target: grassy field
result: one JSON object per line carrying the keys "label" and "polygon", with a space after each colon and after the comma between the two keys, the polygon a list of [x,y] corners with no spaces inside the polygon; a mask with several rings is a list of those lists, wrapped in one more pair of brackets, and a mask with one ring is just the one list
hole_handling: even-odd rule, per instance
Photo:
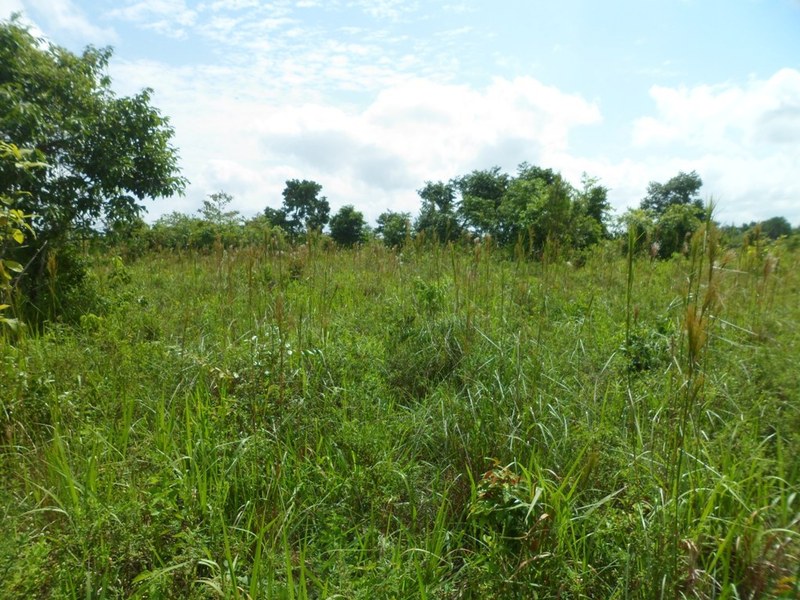
{"label": "grassy field", "polygon": [[666,261],[626,258],[617,243],[599,247],[583,261],[516,261],[487,247],[412,249],[396,254],[376,244],[350,251],[305,246],[287,253],[261,248],[203,254],[149,254],[133,262],[97,256],[92,274],[101,293],[98,306],[74,325],[51,325],[38,334],[0,341],[0,598],[731,598],[800,597],[800,256],[779,246],[723,251],[699,237],[689,256]]}

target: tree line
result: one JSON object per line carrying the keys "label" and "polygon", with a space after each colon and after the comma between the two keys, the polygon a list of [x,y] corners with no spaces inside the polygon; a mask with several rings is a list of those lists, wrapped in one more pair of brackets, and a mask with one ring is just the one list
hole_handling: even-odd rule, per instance
{"label": "tree line", "polygon": [[[609,189],[585,174],[579,186],[573,186],[554,170],[522,163],[513,177],[497,167],[477,171],[445,181],[428,181],[417,191],[421,204],[418,215],[388,210],[380,214],[372,228],[354,205],[344,205],[334,215],[319,183],[311,180],[287,180],[280,208],[269,207],[249,220],[227,208],[234,198],[223,191],[211,194],[194,216],[173,212],[158,219],[151,227],[140,220],[132,231],[129,225],[106,232],[113,241],[134,241],[150,248],[211,248],[215,243],[227,247],[260,243],[266,235],[279,238],[290,244],[304,241],[308,235],[327,235],[337,246],[349,247],[375,239],[392,248],[401,248],[411,240],[424,243],[468,243],[479,240],[535,258],[549,245],[567,252],[580,251],[634,229],[636,250],[663,259],[684,251],[690,237],[710,215],[700,195],[703,179],[695,172],[681,172],[665,183],[651,182],[640,205],[615,218],[608,199]],[[731,245],[792,235],[794,230],[784,217],[775,217],[762,222],[720,227]]]}

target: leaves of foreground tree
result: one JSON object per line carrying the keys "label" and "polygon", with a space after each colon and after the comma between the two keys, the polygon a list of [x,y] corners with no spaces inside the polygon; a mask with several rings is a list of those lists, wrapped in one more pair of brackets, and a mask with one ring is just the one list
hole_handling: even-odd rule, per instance
{"label": "leaves of foreground tree", "polygon": [[0,27],[0,133],[21,147],[34,148],[39,158],[45,158],[49,167],[32,173],[6,168],[0,170],[0,190],[26,189],[32,193],[23,200],[22,210],[37,215],[35,223],[41,241],[62,238],[74,229],[90,229],[102,222],[108,224],[137,217],[143,210],[142,201],[147,198],[170,196],[183,191],[187,181],[179,175],[177,151],[170,145],[174,131],[166,118],[150,105],[152,90],[146,89],[131,97],[117,97],[111,88],[111,81],[106,72],[112,49],[88,47],[79,55],[36,38],[13,18]]}

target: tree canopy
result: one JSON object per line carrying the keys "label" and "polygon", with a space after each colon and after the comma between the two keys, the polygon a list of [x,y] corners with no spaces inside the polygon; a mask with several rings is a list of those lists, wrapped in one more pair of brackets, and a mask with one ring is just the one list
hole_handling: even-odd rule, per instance
{"label": "tree canopy", "polygon": [[0,24],[0,104],[5,108],[0,114],[0,135],[19,146],[34,149],[38,158],[47,160],[48,168],[24,173],[10,168],[0,171],[0,188],[5,189],[26,189],[32,193],[21,200],[23,210],[36,214],[36,227],[48,238],[66,233],[70,228],[91,228],[102,222],[106,223],[133,218],[142,212],[144,199],[168,196],[182,192],[186,182],[179,174],[177,152],[171,145],[173,130],[166,118],[150,104],[152,90],[146,89],[131,97],[116,97],[106,72],[112,49],[88,47],[79,55],[34,37],[27,29],[13,19]]}
{"label": "tree canopy", "polygon": [[366,224],[362,213],[358,211],[351,205],[344,205],[330,220],[330,231],[332,239],[339,245],[350,247],[365,240],[367,232]]}
{"label": "tree canopy", "polygon": [[404,212],[385,211],[377,218],[375,231],[382,239],[385,245],[391,248],[398,247],[402,247],[411,234],[411,226],[412,218],[410,213]]}
{"label": "tree canopy", "polygon": [[272,213],[276,220],[283,220],[288,233],[294,238],[309,230],[321,231],[329,221],[330,206],[325,196],[320,196],[323,187],[315,181],[293,179],[287,181],[283,193],[283,203],[282,212]]}
{"label": "tree canopy", "polygon": [[695,170],[689,173],[681,172],[665,183],[650,182],[647,189],[647,194],[641,203],[641,208],[654,211],[658,216],[664,214],[671,205],[694,205],[699,211],[703,211],[703,202],[699,195],[699,191],[702,186],[702,180]]}
{"label": "tree canopy", "polygon": [[460,236],[462,231],[456,217],[455,206],[456,189],[454,182],[434,182],[428,181],[422,189],[418,190],[418,194],[422,200],[422,205],[414,227],[416,232],[424,234],[428,239],[443,242],[457,240]]}

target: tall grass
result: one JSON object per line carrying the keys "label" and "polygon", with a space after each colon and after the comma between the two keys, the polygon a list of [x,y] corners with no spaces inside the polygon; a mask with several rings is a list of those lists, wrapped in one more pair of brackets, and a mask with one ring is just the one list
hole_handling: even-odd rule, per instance
{"label": "tall grass", "polygon": [[711,226],[694,237],[687,256],[657,262],[611,245],[599,247],[577,269],[550,249],[539,262],[508,258],[487,244],[473,248],[408,246],[401,254],[373,245],[346,251],[329,249],[320,241],[290,251],[266,242],[262,248],[149,255],[130,265],[97,256],[94,274],[106,285],[105,310],[73,327],[52,325],[40,334],[4,341],[0,348],[2,441],[0,449],[0,597],[377,598],[567,598],[748,598],[797,596],[800,408],[798,400],[798,256],[779,246],[723,252]]}

